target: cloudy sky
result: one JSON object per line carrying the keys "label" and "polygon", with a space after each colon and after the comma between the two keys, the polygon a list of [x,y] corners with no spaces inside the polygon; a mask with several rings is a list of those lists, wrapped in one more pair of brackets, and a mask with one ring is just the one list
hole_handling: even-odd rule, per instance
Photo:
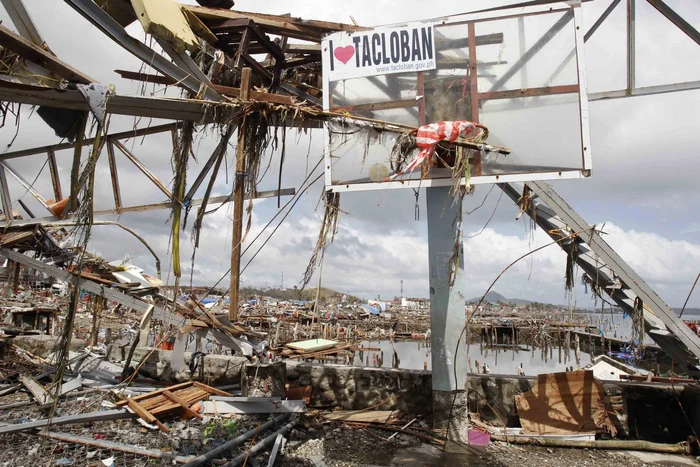
{"label": "cloudy sky", "polygon": [[[700,160],[697,148],[698,91],[590,103],[593,173],[590,179],[554,182],[555,188],[590,224],[605,225],[606,239],[642,275],[671,306],[681,306],[700,267],[700,193],[697,188]],[[323,271],[323,285],[368,298],[399,296],[402,279],[406,296],[428,297],[428,257],[424,189],[419,198],[420,220],[414,220],[415,197],[410,189],[341,195],[342,214],[338,236],[327,253]],[[544,233],[531,231],[528,220],[514,220],[518,210],[500,190],[481,185],[463,204],[467,212],[484,205],[465,217],[466,296],[480,296],[502,269],[517,257],[550,240]],[[47,43],[58,56],[102,83],[115,85],[119,95],[138,94],[138,84],[120,79],[113,69],[139,70],[140,62],[103,36],[63,2],[56,0],[24,1]],[[270,286],[292,286],[300,282],[317,237],[322,212],[316,209],[322,186],[320,181],[305,192],[289,216],[243,273],[243,285]],[[641,86],[700,80],[700,49],[645,2],[637,2],[637,83]],[[295,2],[238,0],[236,9],[348,22],[351,15],[361,24],[370,26],[464,12],[453,2],[433,2],[425,12],[425,2],[384,0],[337,2],[314,0]],[[555,245],[516,265],[494,289],[507,297],[565,304],[564,280],[565,256]],[[587,71],[590,92],[624,88],[624,11],[621,5],[586,45]],[[194,269],[190,269],[191,246],[189,220],[184,238],[183,268],[196,284],[212,284],[228,270],[231,245],[231,205],[207,217]],[[289,133],[282,186],[298,188],[322,156],[325,134],[321,129],[304,134]],[[153,258],[137,240],[115,227],[97,226],[89,248],[111,261],[128,255],[149,273],[155,273]],[[168,211],[109,217],[137,230],[156,249],[162,261],[164,278],[174,281],[170,272]],[[27,107],[23,107],[15,142],[7,148],[17,129],[11,117],[0,131],[0,149],[10,151],[59,142],[57,136]],[[165,183],[172,181],[170,136],[160,135],[126,142],[128,147]],[[160,202],[164,197],[127,159],[117,155],[124,205]],[[277,212],[277,199],[256,200],[243,264],[246,264],[283,215],[254,243],[250,243]],[[52,197],[50,178],[43,155],[9,162],[47,198]],[[190,181],[216,145],[218,130],[200,128],[195,147],[197,160],[190,163]],[[103,155],[97,168],[96,209],[114,207],[107,163]],[[669,0],[669,4],[700,29],[700,4],[691,0]],[[229,194],[235,148],[231,147],[214,189],[216,195]],[[276,189],[280,153],[266,154],[270,166],[259,189]],[[111,123],[112,132],[164,122],[116,116]],[[21,197],[38,216],[48,215],[24,188],[10,179],[13,200]],[[57,152],[64,195],[69,190],[70,151]],[[586,30],[609,3],[596,0],[584,6]],[[578,305],[589,306],[593,304],[580,285],[575,293]],[[146,40],[139,24],[132,24],[127,30],[137,39]],[[469,10],[504,3],[472,1]],[[7,15],[0,9],[2,24],[11,27]],[[688,304],[700,306],[700,292]],[[146,91],[163,94],[159,86]]]}

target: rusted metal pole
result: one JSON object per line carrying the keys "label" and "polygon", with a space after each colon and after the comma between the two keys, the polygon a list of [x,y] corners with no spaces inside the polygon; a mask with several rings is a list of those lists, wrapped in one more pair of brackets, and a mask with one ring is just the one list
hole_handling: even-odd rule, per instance
{"label": "rusted metal pole", "polygon": [[54,150],[51,149],[47,151],[47,155],[50,172],[54,193],[54,198],[56,202],[57,202],[63,199],[59,175]]}
{"label": "rusted metal pole", "polygon": [[[246,144],[246,117],[244,115],[238,128],[237,150],[236,161],[236,174],[234,187],[233,230],[231,260],[230,291],[229,318],[232,322],[238,319],[238,305],[240,280],[241,246],[243,222],[243,206],[245,190],[244,186],[246,166],[245,167]],[[249,99],[251,72],[251,68],[243,68],[241,77],[240,94],[241,100],[246,101]]]}

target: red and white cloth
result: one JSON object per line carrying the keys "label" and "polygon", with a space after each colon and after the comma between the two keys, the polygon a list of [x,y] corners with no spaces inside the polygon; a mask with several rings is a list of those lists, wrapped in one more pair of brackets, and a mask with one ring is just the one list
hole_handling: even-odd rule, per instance
{"label": "red and white cloth", "polygon": [[442,141],[454,142],[459,138],[472,138],[478,135],[477,130],[482,127],[472,122],[466,121],[443,121],[422,126],[417,130],[416,141],[416,146],[422,149],[403,170],[386,178],[385,181],[389,181],[406,173],[410,173],[423,163],[427,159],[433,157],[437,144]]}

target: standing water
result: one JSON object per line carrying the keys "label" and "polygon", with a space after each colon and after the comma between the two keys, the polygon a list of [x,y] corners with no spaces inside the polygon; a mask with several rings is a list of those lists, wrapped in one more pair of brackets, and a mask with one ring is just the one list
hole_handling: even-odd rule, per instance
{"label": "standing water", "polygon": [[[481,368],[485,362],[492,374],[517,374],[517,368],[522,366],[525,375],[535,375],[544,373],[561,372],[565,371],[567,367],[579,368],[591,363],[592,359],[589,353],[580,352],[580,362],[576,363],[573,349],[569,349],[569,353],[567,358],[566,348],[561,348],[561,363],[559,359],[559,347],[550,347],[548,356],[544,358],[543,349],[521,346],[516,350],[509,348],[490,349],[476,344],[470,344],[469,349],[469,355],[471,362],[470,372],[482,372],[476,368],[477,361]],[[393,343],[399,358],[398,368],[420,370],[426,369],[431,371],[431,347],[422,341],[402,341]],[[392,364],[393,349],[391,341],[364,341],[361,347],[379,349],[380,351],[362,352],[362,356],[356,351],[354,363],[357,366],[365,366],[391,368]],[[462,358],[467,358],[463,353]],[[383,363],[381,360],[383,351]]]}

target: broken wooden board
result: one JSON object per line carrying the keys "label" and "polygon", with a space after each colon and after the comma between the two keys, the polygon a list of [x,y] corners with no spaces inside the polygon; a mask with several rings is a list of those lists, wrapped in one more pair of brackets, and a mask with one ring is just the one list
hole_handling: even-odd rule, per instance
{"label": "broken wooden board", "polygon": [[40,405],[44,405],[48,403],[51,399],[50,395],[43,386],[30,375],[20,375],[19,380],[27,389],[33,396],[36,402]]}
{"label": "broken wooden board", "polygon": [[126,405],[143,420],[151,424],[156,424],[162,431],[167,432],[167,428],[158,420],[158,416],[179,412],[181,416],[188,418],[194,417],[201,418],[191,407],[195,404],[213,395],[233,397],[228,393],[198,382],[190,381],[144,394],[131,397],[117,403],[117,407]]}
{"label": "broken wooden board", "polygon": [[339,342],[322,339],[313,339],[309,340],[289,343],[285,346],[293,350],[309,353],[329,349],[337,345]]}
{"label": "broken wooden board", "polygon": [[339,411],[324,415],[324,419],[334,421],[342,421],[364,423],[390,424],[396,422],[399,416],[399,411],[366,411],[362,412],[352,411]]}
{"label": "broken wooden board", "polygon": [[515,400],[524,434],[533,434],[544,435],[548,434],[559,435],[591,432],[603,429],[615,436],[616,430],[609,417],[605,405],[603,384],[596,380],[592,371],[575,371],[577,372],[557,373],[539,375],[536,384],[531,391],[516,396]]}
{"label": "broken wooden board", "polygon": [[205,401],[199,404],[202,406],[202,413],[209,415],[216,414],[267,414],[290,413],[302,413],[306,412],[306,405],[304,401],[278,400],[263,400],[235,401],[223,401],[219,400]]}
{"label": "broken wooden board", "polygon": [[179,6],[172,0],[131,0],[138,19],[146,33],[150,34],[169,43],[177,52],[193,51],[199,46],[199,40],[192,30],[187,19]]}

